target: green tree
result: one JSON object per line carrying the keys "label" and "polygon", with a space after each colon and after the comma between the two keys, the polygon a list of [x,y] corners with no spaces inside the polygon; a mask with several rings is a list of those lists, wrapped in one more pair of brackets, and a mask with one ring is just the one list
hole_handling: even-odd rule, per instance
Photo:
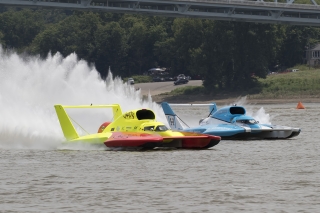
{"label": "green tree", "polygon": [[167,60],[167,64],[170,64],[171,69],[174,74],[178,74],[182,73],[187,74],[191,73],[190,67],[191,59],[190,55],[193,49],[199,48],[201,44],[203,37],[203,27],[201,19],[190,19],[178,18],[173,21],[172,29],[173,39],[168,37],[160,43],[158,42],[156,46],[156,53],[160,56],[162,60]]}
{"label": "green tree", "polygon": [[146,56],[146,47],[145,42],[147,38],[147,29],[146,25],[142,22],[138,22],[134,23],[128,35],[128,48],[129,46],[128,53],[128,62],[130,74],[132,72],[141,74],[145,71],[144,70],[143,68],[146,61],[144,57]]}
{"label": "green tree", "polygon": [[[74,40],[75,44],[76,47],[74,51],[78,54],[78,56],[87,60],[91,62],[93,62],[95,55],[94,57],[96,46],[97,48],[96,41],[96,33],[101,24],[100,18],[98,13],[86,12],[80,12],[80,13],[76,15],[78,23],[78,25],[76,40]],[[64,24],[68,24],[65,21]],[[67,27],[68,26],[63,27],[66,29]]]}
{"label": "green tree", "polygon": [[216,89],[230,90],[234,91],[250,89],[256,85],[256,80],[252,75],[264,78],[267,74],[269,62],[275,59],[276,53],[275,47],[279,44],[276,38],[277,28],[271,25],[266,25],[247,23],[212,21],[206,20],[202,22],[204,27],[202,41],[201,45],[197,48],[192,49],[191,53],[192,65],[190,65],[194,71],[202,74],[204,78],[204,85],[208,91],[212,92]]}
{"label": "green tree", "polygon": [[4,38],[4,34],[0,31],[0,45],[5,45],[5,43],[3,39]]}
{"label": "green tree", "polygon": [[119,23],[114,22],[110,22],[104,26],[100,26],[95,34],[96,40],[96,53],[95,60],[96,66],[102,75],[103,76],[107,76],[109,67],[111,67],[112,72],[116,75],[123,76],[131,74],[126,66],[127,47],[125,31],[124,29],[120,27]]}
{"label": "green tree", "polygon": [[303,57],[307,46],[320,42],[320,29],[315,27],[309,27],[232,22],[185,18],[166,18],[155,16],[134,15],[110,13],[99,13],[65,10],[11,10],[0,11],[0,42],[4,47],[15,48],[19,51],[25,51],[45,57],[49,52],[53,53],[60,52],[64,57],[74,52],[81,58],[95,64],[100,73],[105,76],[110,66],[114,73],[123,77],[137,74],[141,74],[150,68],[158,66],[171,67],[171,75],[182,74],[201,75],[204,79],[204,85],[208,91],[213,92],[218,89],[237,91],[249,89],[256,86],[256,79],[251,76],[265,77],[269,68],[277,64],[281,64],[286,67],[291,67],[304,61]]}
{"label": "green tree", "polygon": [[[157,42],[163,42],[167,37],[166,29],[161,24],[151,25],[147,25],[151,23],[149,17],[142,19],[136,19],[136,22],[132,22],[132,20],[126,20],[126,25],[131,27],[128,31],[128,47],[129,45],[128,54],[128,63],[129,69],[133,72],[140,74],[142,74],[152,67],[163,66],[159,61],[159,59],[156,54]],[[160,20],[157,21],[160,22]]]}
{"label": "green tree", "polygon": [[[171,69],[171,68],[175,67],[175,59],[177,56],[176,54],[174,44],[175,46],[175,39],[172,37],[167,37],[165,40],[161,41],[157,41],[154,46],[154,53],[158,60],[158,64],[163,66],[164,67],[170,68],[170,71],[174,69]],[[171,73],[169,74],[173,75],[173,73]]]}
{"label": "green tree", "polygon": [[312,44],[317,43],[320,41],[320,29],[315,27],[293,26],[287,26],[285,30],[284,36],[284,40],[281,49],[281,54],[279,58],[280,63],[285,67],[292,67],[296,65],[297,64],[302,64],[304,61],[305,52],[308,47],[309,43],[312,47]]}
{"label": "green tree", "polygon": [[40,32],[45,29],[44,13],[40,11],[36,10],[35,11],[27,9],[19,11],[10,10],[5,12],[0,15],[0,31],[4,32],[3,40],[7,47],[14,48],[20,50],[22,50],[30,45],[36,35]]}
{"label": "green tree", "polygon": [[59,51],[62,55],[66,56],[74,52],[76,52],[79,57],[88,60],[90,63],[94,57],[93,55],[95,51],[95,34],[100,24],[100,20],[98,15],[90,12],[88,13],[80,12],[70,16],[57,24],[53,24],[44,31],[38,34],[34,40],[33,45],[32,52],[39,53],[43,56],[46,56],[50,52],[54,54]]}
{"label": "green tree", "polygon": [[202,76],[204,81],[204,85],[207,90],[211,92],[218,88],[222,89],[225,85],[226,81],[229,80],[228,75],[233,72],[231,65],[232,60],[231,60],[233,52],[233,46],[232,42],[229,42],[234,40],[233,30],[231,25],[224,22],[218,21],[204,20],[203,23],[204,28],[204,32],[203,36],[202,43],[198,48],[193,48],[191,56],[192,61],[191,65],[194,75],[198,74]]}
{"label": "green tree", "polygon": [[244,89],[249,89],[254,86],[255,86],[256,80],[252,75],[260,77],[265,78],[268,72],[268,65],[270,61],[272,61],[275,56],[273,47],[276,46],[276,28],[272,25],[261,24],[247,23],[238,23],[234,22],[233,25],[235,35],[234,46],[234,52],[233,57],[234,61],[233,65],[234,69],[234,74],[232,82],[227,86],[233,90]]}

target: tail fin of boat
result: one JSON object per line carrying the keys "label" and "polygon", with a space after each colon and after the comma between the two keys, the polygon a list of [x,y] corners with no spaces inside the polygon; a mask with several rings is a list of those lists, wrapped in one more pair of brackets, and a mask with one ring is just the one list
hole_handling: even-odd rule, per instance
{"label": "tail fin of boat", "polygon": [[74,127],[68,115],[65,110],[65,108],[88,108],[86,109],[93,108],[112,108],[113,112],[113,119],[117,119],[118,117],[122,116],[122,112],[121,108],[119,104],[101,105],[94,105],[90,104],[92,105],[69,105],[71,106],[63,105],[56,105],[54,106],[65,138],[68,140],[79,138],[79,136]]}
{"label": "tail fin of boat", "polygon": [[182,130],[184,129],[180,122],[180,121],[178,117],[174,112],[170,106],[167,102],[162,102],[161,105],[167,120],[169,125],[172,130]]}
{"label": "tail fin of boat", "polygon": [[214,102],[210,104],[209,107],[209,113],[208,117],[217,111],[217,107],[215,102]]}
{"label": "tail fin of boat", "polygon": [[67,140],[71,140],[74,139],[79,138],[79,136],[74,127],[72,123],[63,106],[61,105],[56,105],[54,106],[62,129],[64,135]]}

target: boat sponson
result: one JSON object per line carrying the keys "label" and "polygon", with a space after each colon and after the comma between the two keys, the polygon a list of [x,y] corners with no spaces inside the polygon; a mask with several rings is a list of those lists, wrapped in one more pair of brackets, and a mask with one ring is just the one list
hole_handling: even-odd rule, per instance
{"label": "boat sponson", "polygon": [[285,139],[294,137],[299,135],[300,133],[300,131],[292,131],[292,132],[289,136],[285,137],[273,136],[274,137],[267,136],[265,133],[267,132],[263,132],[252,134],[254,133],[248,132],[240,133],[229,136],[221,136],[221,139],[224,140],[249,140],[266,139]]}

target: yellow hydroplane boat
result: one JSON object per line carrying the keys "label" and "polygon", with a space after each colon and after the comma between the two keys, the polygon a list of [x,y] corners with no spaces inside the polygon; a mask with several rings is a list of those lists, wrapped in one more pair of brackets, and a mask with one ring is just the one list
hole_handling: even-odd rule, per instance
{"label": "yellow hydroplane boat", "polygon": [[[78,142],[92,144],[104,144],[108,147],[113,148],[146,148],[150,149],[158,147],[166,147],[190,149],[206,149],[217,145],[221,139],[219,136],[207,135],[198,133],[171,131],[164,124],[155,120],[155,115],[153,111],[149,109],[138,109],[129,111],[123,114],[120,105],[116,104],[112,104],[110,105],[84,105],[72,106],[54,105],[55,109],[64,135],[66,139],[66,143],[70,144]],[[90,109],[95,108],[112,108],[114,120],[113,122],[106,122],[101,125],[97,133],[83,136],[79,136],[70,118],[65,110],[67,108],[86,108]]]}

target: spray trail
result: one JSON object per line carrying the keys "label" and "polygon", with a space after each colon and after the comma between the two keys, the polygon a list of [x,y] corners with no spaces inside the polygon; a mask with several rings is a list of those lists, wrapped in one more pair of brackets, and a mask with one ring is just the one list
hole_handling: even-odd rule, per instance
{"label": "spray trail", "polygon": [[255,111],[253,106],[248,104],[246,96],[245,96],[236,101],[235,104],[242,106],[244,106],[246,109],[246,115],[247,113],[250,117],[251,116],[261,123],[264,124],[271,124],[271,119],[270,115],[266,113],[264,108],[262,107]]}
{"label": "spray trail", "polygon": [[[159,105],[153,102],[150,96],[148,101],[142,101],[140,92],[125,83],[119,78],[114,79],[110,71],[106,80],[102,79],[94,66],[88,66],[87,62],[78,59],[76,54],[72,54],[64,58],[58,53],[54,55],[49,55],[45,60],[38,57],[23,57],[13,52],[11,53],[5,52],[0,46],[0,148],[5,149],[55,149],[64,139],[54,108],[54,104],[73,105],[104,104],[110,104],[117,103],[121,105],[123,112],[138,108],[150,108],[154,110],[156,114],[161,116],[157,120],[165,121],[162,111]],[[103,117],[101,122],[112,119],[110,113]],[[98,130],[98,123],[94,130]]]}

